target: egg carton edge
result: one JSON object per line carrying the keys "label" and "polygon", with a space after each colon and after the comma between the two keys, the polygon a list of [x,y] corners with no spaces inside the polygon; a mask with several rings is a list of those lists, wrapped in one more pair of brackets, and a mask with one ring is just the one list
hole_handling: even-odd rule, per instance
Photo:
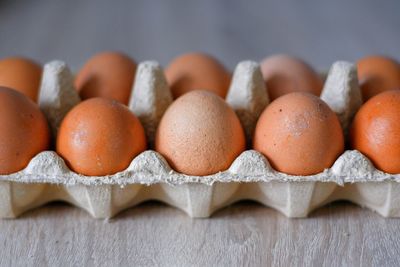
{"label": "egg carton edge", "polygon": [[[234,161],[228,170],[207,176],[191,176],[178,173],[171,169],[167,162],[159,153],[150,150],[142,153],[134,159],[126,170],[115,174],[99,177],[89,177],[72,172],[67,166],[62,158],[53,151],[42,152],[35,156],[24,170],[8,175],[0,175],[0,181],[10,181],[26,183],[47,183],[71,185],[80,184],[86,185],[117,184],[122,185],[138,183],[142,184],[167,183],[175,185],[187,183],[202,183],[210,185],[216,182],[268,182],[272,181],[291,182],[317,181],[324,182],[333,182],[341,185],[345,183],[395,181],[400,183],[400,175],[387,174],[375,169],[371,162],[358,151],[345,151],[336,161],[332,167],[316,175],[304,176],[287,175],[273,170],[265,157],[254,150],[245,151]],[[150,147],[154,145],[154,137],[157,126],[165,111],[172,102],[172,96],[161,67],[156,61],[146,61],[139,64],[128,106],[143,124]],[[258,63],[250,61],[242,61],[236,67],[226,99],[227,103],[235,110],[245,130],[247,143],[251,144],[253,132],[259,116],[269,103],[269,99]],[[73,75],[66,63],[57,60],[47,63],[44,67],[38,102],[41,109],[48,119],[53,136],[56,136],[61,121],[71,108],[81,101],[73,83]],[[356,67],[351,63],[337,60],[332,66],[327,75],[321,95],[321,99],[325,101],[338,116],[346,135],[351,121],[362,103],[362,98],[358,84]]]}

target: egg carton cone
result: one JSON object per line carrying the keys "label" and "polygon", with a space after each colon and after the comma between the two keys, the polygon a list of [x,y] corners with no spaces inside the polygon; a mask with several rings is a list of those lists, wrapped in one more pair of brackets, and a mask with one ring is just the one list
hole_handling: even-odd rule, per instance
{"label": "egg carton cone", "polygon": [[[134,158],[127,169],[116,174],[99,177],[85,176],[75,173],[69,169],[62,158],[53,151],[44,151],[35,156],[24,170],[8,175],[0,175],[0,218],[14,218],[26,211],[40,206],[52,201],[65,201],[83,209],[96,218],[109,218],[124,210],[149,200],[159,200],[182,210],[192,217],[208,217],[217,210],[244,199],[256,201],[279,211],[288,217],[305,217],[315,209],[336,200],[347,200],[372,210],[386,217],[400,217],[400,175],[387,174],[376,169],[366,157],[356,150],[345,151],[331,167],[316,175],[304,176],[294,176],[275,171],[263,155],[253,150],[244,151],[232,164],[228,170],[207,176],[190,176],[175,172],[160,154],[152,150],[147,150]],[[138,67],[129,107],[143,124],[148,140],[150,149],[153,147],[156,128],[163,114],[173,100],[162,69],[156,62],[149,61],[141,63]],[[266,90],[258,64],[249,60],[237,64],[226,100],[236,112],[245,130],[247,141],[250,147],[253,132],[258,118],[269,102]],[[45,64],[40,91],[39,105],[49,122],[54,139],[57,134],[60,123],[69,110],[81,101],[73,85],[73,76],[67,65],[59,60]],[[345,132],[347,134],[350,122],[362,103],[356,70],[353,64],[340,61],[334,63],[327,75],[321,97],[338,116]]]}

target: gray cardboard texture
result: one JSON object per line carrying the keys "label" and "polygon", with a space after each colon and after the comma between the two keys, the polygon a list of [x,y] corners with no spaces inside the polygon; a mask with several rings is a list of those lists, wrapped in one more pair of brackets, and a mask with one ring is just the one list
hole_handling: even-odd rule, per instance
{"label": "gray cardboard texture", "polygon": [[[317,175],[305,176],[295,176],[283,174],[272,169],[264,156],[253,150],[245,151],[236,159],[228,170],[212,175],[201,177],[184,175],[173,171],[163,157],[155,151],[148,150],[136,157],[127,169],[116,174],[102,177],[86,177],[70,171],[62,159],[53,151],[45,151],[35,156],[24,170],[10,175],[0,175],[0,218],[13,218],[28,210],[56,200],[66,201],[84,209],[96,218],[109,218],[123,210],[148,200],[159,200],[183,210],[191,217],[207,217],[217,210],[242,199],[251,199],[278,210],[289,217],[305,217],[313,210],[334,200],[349,200],[363,207],[369,208],[386,217],[400,217],[400,175],[390,175],[375,169],[369,160],[357,151],[345,151],[336,161],[332,167]],[[155,62],[142,62],[138,68],[129,107],[141,121],[145,129],[150,146],[153,147],[155,130],[164,112],[173,101],[162,68]],[[226,100],[237,113],[245,129],[248,144],[251,144],[252,134],[259,116],[269,102],[264,83],[257,62],[244,61],[237,65]],[[65,63],[57,60],[45,65],[38,104],[48,119],[54,136],[56,136],[59,125],[65,115],[72,107],[80,102],[79,96],[73,86],[73,76]],[[352,118],[362,104],[355,65],[345,62],[336,62],[332,66],[327,76],[321,97],[337,113],[346,134]]]}

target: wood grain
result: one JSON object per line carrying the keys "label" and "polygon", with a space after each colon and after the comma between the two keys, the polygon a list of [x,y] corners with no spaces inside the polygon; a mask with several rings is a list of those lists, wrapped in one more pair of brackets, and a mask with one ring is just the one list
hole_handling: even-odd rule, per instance
{"label": "wood grain", "polygon": [[16,220],[0,220],[0,243],[3,247],[0,251],[0,265],[5,266],[100,266],[264,266],[268,265],[283,266],[398,266],[400,262],[399,221],[395,219],[385,219],[374,213],[346,203],[337,203],[318,210],[306,219],[288,219],[275,211],[255,203],[242,202],[221,210],[208,219],[191,219],[179,210],[157,203],[148,203],[129,210],[108,221],[96,220],[78,208],[61,204],[55,204],[29,212]]}
{"label": "wood grain", "polygon": [[[337,59],[353,61],[366,54],[383,53],[399,58],[400,3],[395,0],[385,2],[357,0],[353,1],[251,1],[198,1],[185,4],[177,0],[139,1],[114,1],[112,5],[107,1],[62,1],[40,0],[32,2],[3,0],[0,4],[0,57],[22,54],[43,62],[58,59],[64,60],[75,70],[94,53],[106,49],[124,50],[138,60],[155,59],[165,65],[175,56],[186,51],[199,50],[216,55],[232,70],[239,60],[249,59],[258,60],[272,53],[285,52],[300,56],[318,68],[325,70]],[[95,220],[80,209],[65,205],[52,205],[29,212],[17,220],[0,220],[0,266],[7,266],[254,266],[400,266],[400,220],[383,218],[370,211],[348,204],[334,204],[316,211],[307,219],[288,219],[273,210],[254,203],[244,203],[231,206],[218,212],[211,219],[190,219],[183,212],[164,205],[152,203],[133,208],[108,221]]]}

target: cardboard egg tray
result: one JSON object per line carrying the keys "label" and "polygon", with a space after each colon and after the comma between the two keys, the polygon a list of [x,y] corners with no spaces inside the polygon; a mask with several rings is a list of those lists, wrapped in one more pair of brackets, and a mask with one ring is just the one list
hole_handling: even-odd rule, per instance
{"label": "cardboard egg tray", "polygon": [[[305,217],[313,210],[335,200],[348,200],[361,206],[369,208],[386,217],[400,217],[400,175],[390,175],[375,169],[369,160],[358,151],[347,151],[338,158],[332,167],[316,175],[306,176],[291,176],[273,170],[264,156],[253,150],[244,151],[232,164],[228,170],[212,175],[200,177],[180,174],[171,169],[163,157],[155,151],[149,150],[137,156],[126,170],[113,175],[101,177],[87,177],[72,172],[54,151],[46,151],[35,156],[24,170],[13,174],[0,176],[0,218],[14,218],[24,212],[49,202],[59,200],[71,203],[87,211],[95,218],[109,218],[123,210],[148,200],[159,200],[182,210],[192,217],[208,217],[215,211],[237,201],[245,199],[254,200],[279,211],[289,217]],[[173,101],[162,70],[156,62],[144,62],[139,65],[129,107],[142,122],[151,148],[153,147],[155,131],[158,123],[164,112]],[[257,63],[246,61],[237,65],[226,100],[237,113],[245,129],[249,147],[257,119],[269,102],[262,76]],[[73,76],[65,63],[57,60],[45,65],[40,91],[39,102],[40,107],[47,117],[54,137],[62,119],[69,110],[81,100],[73,86]],[[343,62],[335,62],[327,75],[321,98],[337,113],[346,134],[353,116],[362,103],[355,67],[351,63]]]}

